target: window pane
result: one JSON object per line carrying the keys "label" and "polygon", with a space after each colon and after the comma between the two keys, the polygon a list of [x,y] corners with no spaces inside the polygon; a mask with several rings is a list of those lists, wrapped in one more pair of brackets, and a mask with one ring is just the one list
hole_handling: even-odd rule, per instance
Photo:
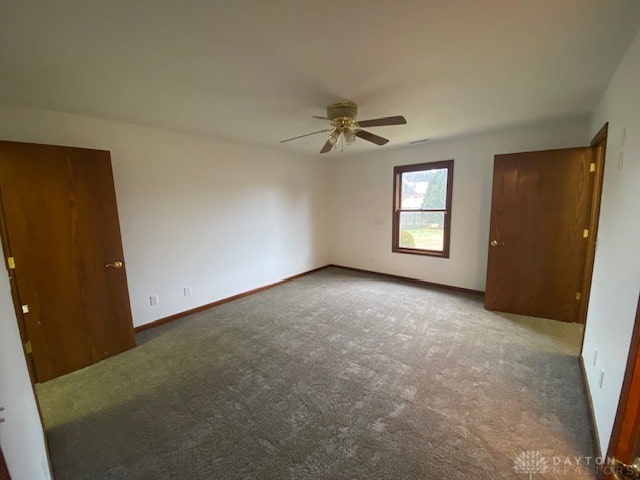
{"label": "window pane", "polygon": [[443,251],[444,241],[444,226],[445,212],[400,212],[400,231],[399,248],[410,248],[430,250]]}
{"label": "window pane", "polygon": [[403,173],[401,177],[402,182],[401,191],[401,205],[400,209],[407,210],[422,209],[446,209],[447,183],[447,178],[448,170],[444,168],[421,171]]}

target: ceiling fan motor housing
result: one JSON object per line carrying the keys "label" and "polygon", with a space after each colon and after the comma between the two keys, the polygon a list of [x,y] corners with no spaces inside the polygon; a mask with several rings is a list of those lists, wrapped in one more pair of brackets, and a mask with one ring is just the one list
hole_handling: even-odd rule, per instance
{"label": "ceiling fan motor housing", "polygon": [[357,105],[353,102],[347,101],[345,102],[337,102],[332,104],[327,107],[327,118],[331,121],[342,119],[348,119],[355,120],[357,116],[358,110]]}

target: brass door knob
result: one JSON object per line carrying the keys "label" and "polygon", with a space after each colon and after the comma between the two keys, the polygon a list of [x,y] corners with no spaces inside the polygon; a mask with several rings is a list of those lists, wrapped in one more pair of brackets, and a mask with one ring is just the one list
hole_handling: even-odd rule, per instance
{"label": "brass door knob", "polygon": [[105,268],[116,268],[118,269],[123,267],[123,262],[121,261],[115,261],[115,262],[107,264]]}
{"label": "brass door knob", "polygon": [[640,480],[640,458],[636,458],[633,463],[634,464],[629,465],[625,464],[614,458],[611,463],[613,477],[617,480]]}
{"label": "brass door knob", "polygon": [[494,247],[498,246],[505,245],[505,242],[499,242],[496,240],[492,240],[490,243],[491,246]]}

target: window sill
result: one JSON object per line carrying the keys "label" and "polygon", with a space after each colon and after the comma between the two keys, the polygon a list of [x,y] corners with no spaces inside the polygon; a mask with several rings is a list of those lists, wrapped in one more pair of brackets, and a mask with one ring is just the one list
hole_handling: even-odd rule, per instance
{"label": "window sill", "polygon": [[391,252],[396,253],[411,254],[416,255],[427,256],[443,258],[449,258],[449,252],[432,251],[428,250],[424,250],[405,248],[393,248]]}

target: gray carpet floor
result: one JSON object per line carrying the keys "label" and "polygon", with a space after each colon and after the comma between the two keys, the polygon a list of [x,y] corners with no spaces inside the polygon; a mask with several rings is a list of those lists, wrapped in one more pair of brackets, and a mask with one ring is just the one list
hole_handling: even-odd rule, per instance
{"label": "gray carpet floor", "polygon": [[555,468],[553,457],[593,456],[593,442],[578,361],[581,326],[552,321],[484,311],[481,297],[413,285],[372,275],[331,268],[139,334],[137,348],[37,387],[47,430],[56,480],[160,479],[529,479],[529,473],[514,470],[514,460],[523,452],[536,451],[546,459],[544,473],[531,472],[533,478],[576,479],[594,478],[582,468]]}

